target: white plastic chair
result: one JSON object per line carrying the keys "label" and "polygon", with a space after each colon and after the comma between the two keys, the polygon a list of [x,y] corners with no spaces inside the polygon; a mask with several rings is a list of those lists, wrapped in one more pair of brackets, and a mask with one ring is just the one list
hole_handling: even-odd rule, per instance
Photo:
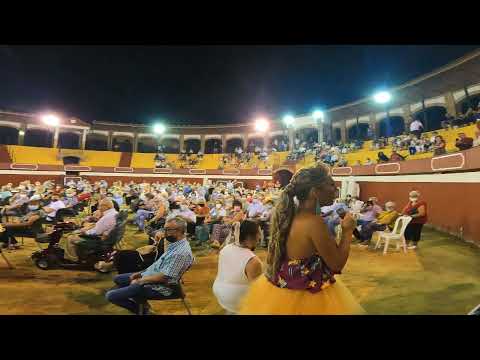
{"label": "white plastic chair", "polygon": [[390,240],[396,240],[397,250],[400,246],[400,241],[405,253],[407,252],[407,247],[405,237],[404,238],[405,229],[412,219],[410,216],[401,216],[397,218],[395,223],[394,228],[392,232],[381,231],[377,231],[376,233],[378,237],[375,249],[378,249],[381,245],[383,239],[385,243],[383,254],[384,256],[387,252]]}

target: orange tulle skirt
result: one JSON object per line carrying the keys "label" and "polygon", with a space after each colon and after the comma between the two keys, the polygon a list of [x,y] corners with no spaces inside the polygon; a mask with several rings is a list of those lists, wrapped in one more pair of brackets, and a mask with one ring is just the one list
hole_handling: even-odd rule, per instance
{"label": "orange tulle skirt", "polygon": [[239,314],[244,315],[361,315],[366,314],[364,310],[356,300],[348,289],[337,276],[335,283],[327,286],[322,290],[313,294],[305,290],[292,290],[275,286],[263,275],[252,283],[248,292],[241,302]]}

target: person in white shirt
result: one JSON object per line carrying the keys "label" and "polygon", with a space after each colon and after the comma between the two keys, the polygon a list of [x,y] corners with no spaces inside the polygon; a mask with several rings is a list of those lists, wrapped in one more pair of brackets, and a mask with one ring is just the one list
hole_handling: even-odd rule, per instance
{"label": "person in white shirt", "polygon": [[218,268],[217,276],[213,285],[213,291],[220,306],[226,310],[228,314],[234,314],[238,312],[241,300],[248,290],[250,283],[262,274],[262,263],[253,251],[254,251],[261,236],[259,225],[253,221],[246,220],[234,225],[233,236],[233,242],[226,245],[219,253]]}
{"label": "person in white shirt", "polygon": [[424,127],[422,123],[417,119],[415,119],[410,125],[410,132],[413,134],[419,139]]}
{"label": "person in white shirt", "polygon": [[102,214],[102,215],[93,228],[87,229],[82,228],[76,234],[70,235],[67,239],[64,250],[65,250],[64,255],[65,259],[75,262],[79,261],[78,251],[78,247],[89,247],[94,244],[105,239],[113,228],[115,228],[117,212],[114,208],[112,200],[106,198],[99,201],[99,210]]}
{"label": "person in white shirt", "polygon": [[51,198],[51,200],[50,204],[49,204],[43,208],[44,212],[48,214],[47,215],[46,220],[51,222],[55,219],[57,211],[66,207],[65,203],[61,200],[59,195],[57,194],[53,194]]}

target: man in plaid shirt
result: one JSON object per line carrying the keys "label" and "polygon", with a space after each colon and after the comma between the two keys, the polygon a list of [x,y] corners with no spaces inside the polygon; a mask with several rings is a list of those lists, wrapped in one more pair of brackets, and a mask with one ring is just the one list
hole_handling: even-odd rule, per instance
{"label": "man in plaid shirt", "polygon": [[[113,279],[118,287],[107,292],[106,296],[107,300],[119,306],[123,307],[136,314],[139,314],[139,304],[149,298],[167,297],[171,296],[173,292],[171,285],[177,284],[184,272],[186,272],[193,263],[193,256],[190,245],[186,239],[185,234],[187,223],[179,216],[169,220],[165,225],[165,238],[169,243],[168,248],[162,256],[144,271],[135,273],[127,273],[118,275]],[[148,313],[149,309],[148,303],[145,307],[145,312]]]}

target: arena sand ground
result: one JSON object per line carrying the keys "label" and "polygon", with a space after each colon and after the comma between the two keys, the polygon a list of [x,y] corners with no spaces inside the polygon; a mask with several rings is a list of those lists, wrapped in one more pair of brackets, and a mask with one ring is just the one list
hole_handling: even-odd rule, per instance
{"label": "arena sand ground", "polygon": [[[353,244],[351,255],[341,278],[369,314],[465,314],[480,302],[480,249],[444,234],[425,229],[420,249],[406,254],[391,251],[385,257],[378,251],[363,249]],[[15,266],[15,270],[8,270],[5,263],[0,258],[0,314],[109,314],[128,314],[124,310],[108,303],[104,297],[106,290],[112,287],[112,274],[102,274],[94,272],[62,270],[41,270],[35,267],[28,256],[38,248],[32,239],[25,239],[25,246],[21,249],[5,253]],[[197,261],[184,278],[187,299],[194,315],[223,314],[211,291],[217,268],[217,252],[206,248],[193,248]],[[187,314],[180,301],[157,301],[152,303],[155,314]],[[134,234],[134,228],[129,225],[126,236],[128,249],[145,244],[145,235]],[[264,260],[266,251],[261,249],[256,252]]]}

